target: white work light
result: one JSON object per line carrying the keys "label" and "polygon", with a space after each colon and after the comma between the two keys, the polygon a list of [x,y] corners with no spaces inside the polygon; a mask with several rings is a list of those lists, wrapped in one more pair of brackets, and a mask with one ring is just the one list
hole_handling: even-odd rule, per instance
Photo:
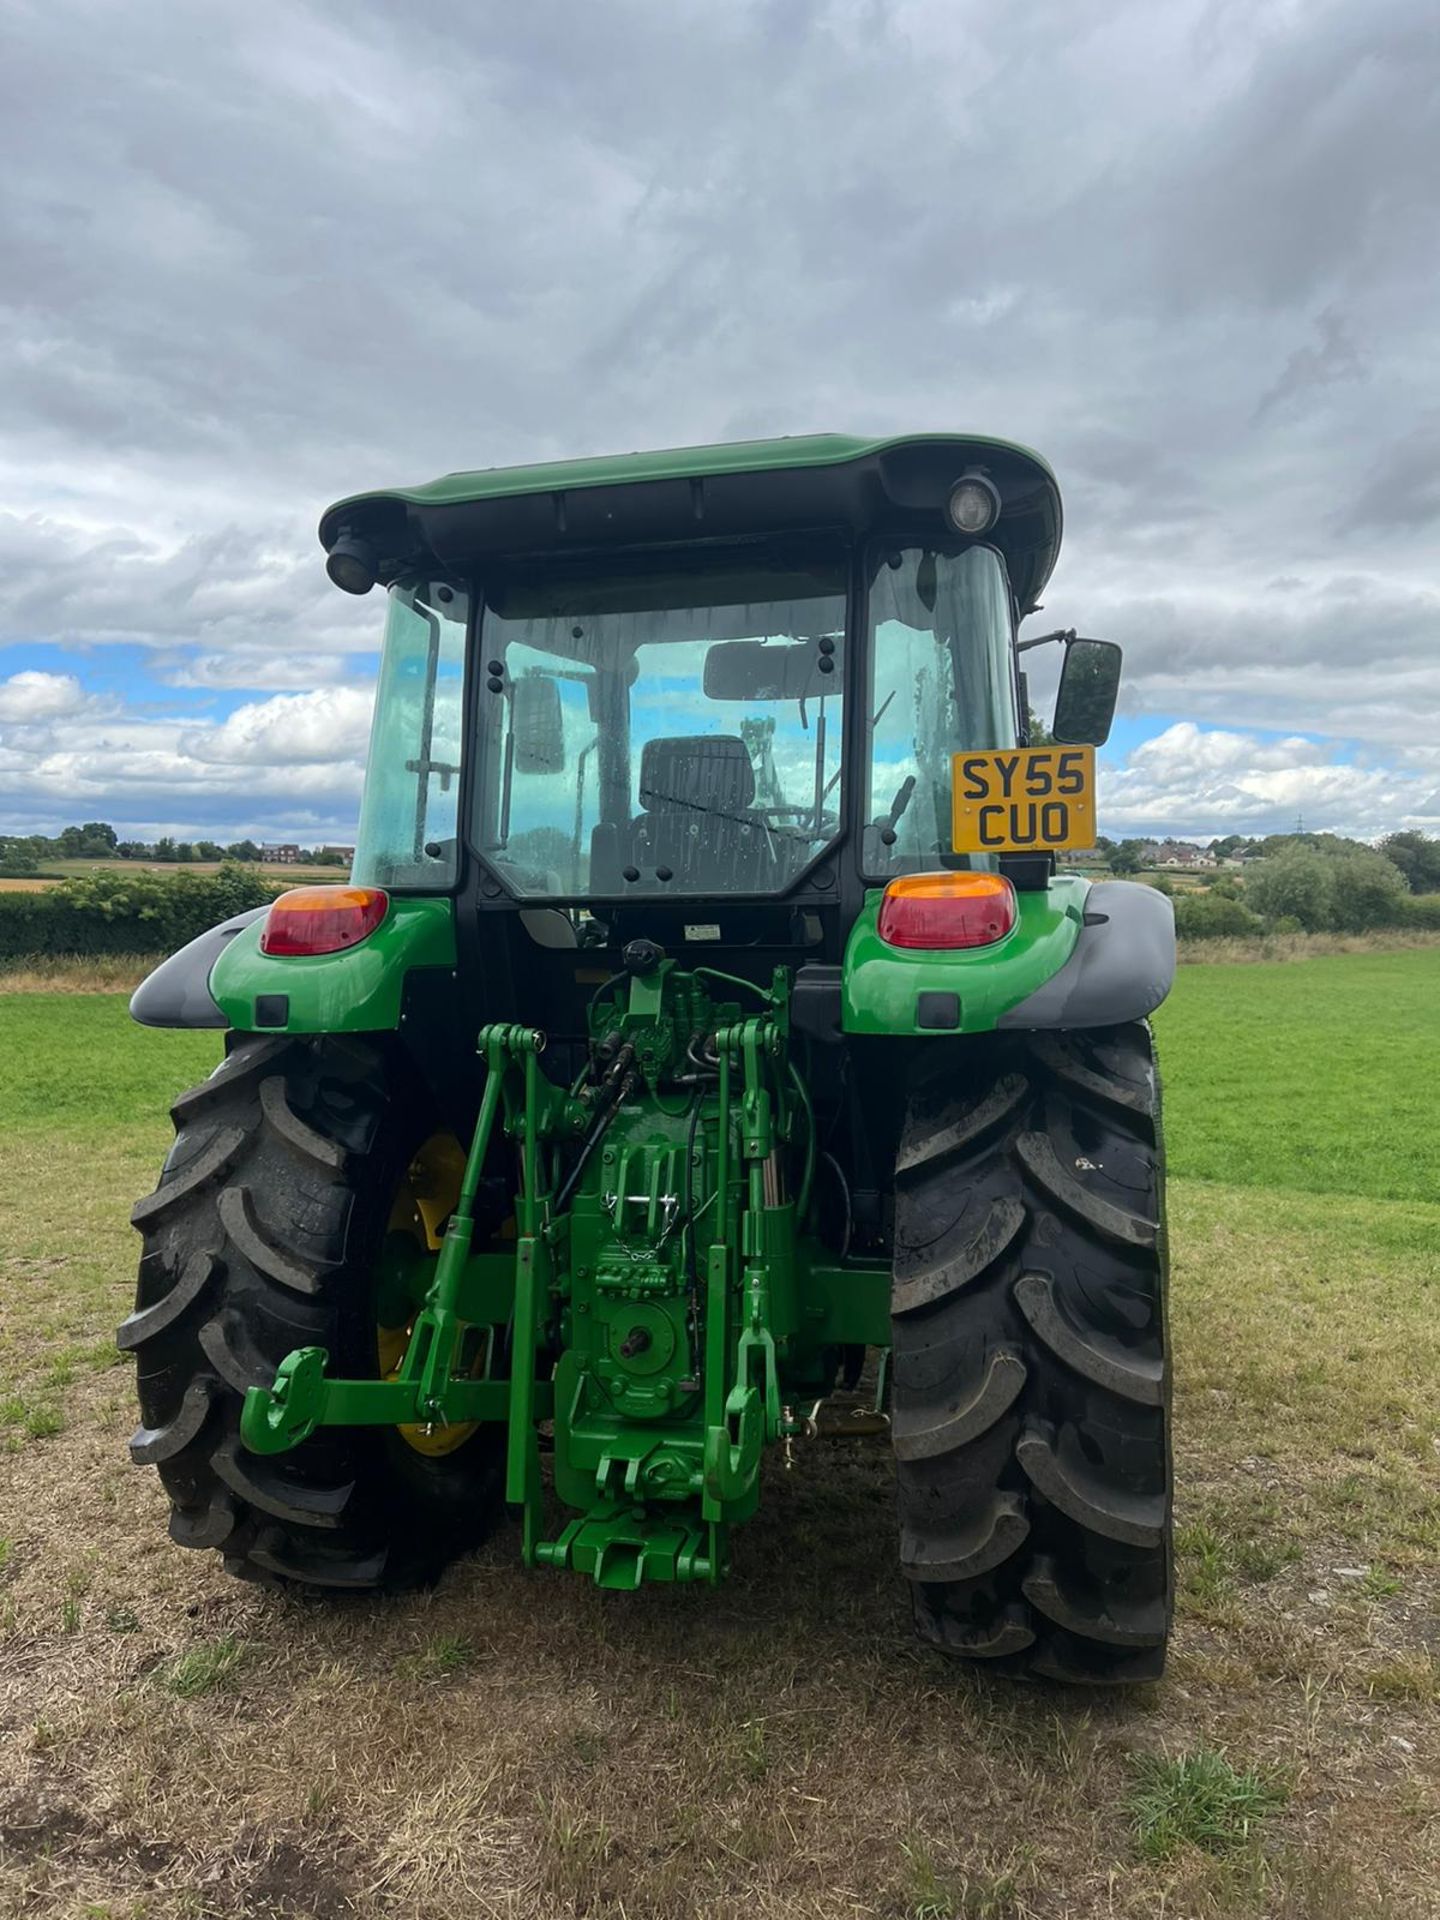
{"label": "white work light", "polygon": [[955,529],[962,534],[974,537],[987,532],[999,517],[1001,505],[999,493],[990,481],[977,475],[966,475],[951,490],[947,503],[947,515]]}

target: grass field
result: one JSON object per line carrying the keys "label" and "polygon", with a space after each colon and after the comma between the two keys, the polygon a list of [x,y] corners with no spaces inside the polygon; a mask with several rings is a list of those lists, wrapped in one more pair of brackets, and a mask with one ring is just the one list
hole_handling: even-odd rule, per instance
{"label": "grass field", "polygon": [[1440,1126],[1440,954],[1433,949],[1266,965],[1186,967],[1158,1021],[1171,1145],[1180,1545],[1179,1622],[1168,1679],[1138,1695],[1076,1696],[954,1672],[911,1642],[894,1561],[884,1454],[817,1447],[771,1478],[760,1516],[737,1537],[731,1586],[605,1596],[569,1577],[521,1571],[507,1534],[427,1596],[326,1609],[258,1594],[166,1542],[159,1485],[124,1460],[133,1397],[109,1336],[128,1306],[135,1245],[124,1219],[165,1152],[165,1101],[217,1057],[215,1038],[134,1030],[115,992],[0,994],[0,1912],[52,1920],[178,1920],[213,1914],[600,1916],[615,1920],[865,1916],[919,1920],[1255,1915],[1321,1920],[1440,1912]]}

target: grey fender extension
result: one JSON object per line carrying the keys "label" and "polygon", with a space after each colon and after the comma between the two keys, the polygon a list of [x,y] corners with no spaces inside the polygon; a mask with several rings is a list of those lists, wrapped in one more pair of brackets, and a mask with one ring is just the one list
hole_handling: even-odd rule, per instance
{"label": "grey fender extension", "polygon": [[164,961],[141,982],[128,1003],[131,1017],[141,1025],[165,1028],[227,1028],[230,1022],[209,993],[208,979],[215,960],[226,945],[238,933],[268,912],[268,905],[237,914],[201,934]]}
{"label": "grey fender extension", "polygon": [[1174,916],[1170,900],[1153,888],[1135,882],[1111,881],[1094,884],[1085,901],[1085,921],[1069,960],[1052,978],[999,1018],[998,1029],[1075,1029],[1116,1025],[1146,1017],[1165,999],[1173,983],[1176,963]]}

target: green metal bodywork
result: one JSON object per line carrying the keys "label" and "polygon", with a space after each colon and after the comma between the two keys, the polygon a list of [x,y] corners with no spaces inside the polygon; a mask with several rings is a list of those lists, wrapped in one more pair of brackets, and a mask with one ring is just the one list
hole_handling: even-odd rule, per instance
{"label": "green metal bodywork", "polygon": [[858,1035],[920,1035],[934,1030],[918,1020],[918,996],[927,993],[959,994],[959,1021],[951,1030],[970,1035],[993,1031],[1000,1017],[1052,977],[1070,958],[1081,930],[1090,881],[1078,876],[1058,876],[1045,889],[1019,892],[1017,925],[999,943],[966,951],[903,950],[881,940],[876,926],[884,889],[870,890],[848,938],[842,974],[842,1031]]}
{"label": "green metal bodywork", "polygon": [[[332,954],[309,956],[270,956],[260,950],[263,919],[244,929],[219,953],[209,977],[210,994],[235,1029],[324,1034],[391,1031],[399,1026],[406,975],[418,968],[453,968],[456,964],[453,906],[450,899],[424,896],[395,896],[381,925],[361,943]],[[275,995],[288,997],[288,1018],[282,1023],[256,1021],[256,998]]]}
{"label": "green metal bodywork", "polygon": [[[960,995],[959,1033],[991,1032],[1001,1016],[1043,984],[1071,957],[1081,926],[1090,883],[1080,876],[1059,876],[1045,890],[1020,892],[1017,926],[1000,943],[971,951],[924,952],[897,948],[881,941],[876,926],[884,889],[870,889],[849,936],[842,971],[842,1031],[858,1035],[910,1036],[930,1031],[917,1017],[919,995],[937,991]],[[282,1027],[263,1022],[267,1030],[301,1033],[392,1031],[399,1025],[406,976],[416,968],[452,968],[457,964],[451,899],[396,896],[380,928],[359,945],[334,954],[309,957],[271,956],[260,951],[261,921],[241,931],[219,955],[210,974],[210,992],[236,1030],[256,1029],[255,1002],[261,996],[286,995],[289,1015]]]}
{"label": "green metal bodywork", "polygon": [[839,434],[819,434],[685,447],[453,473],[413,488],[371,491],[346,497],[328,510],[322,521],[322,540],[331,521],[340,521],[353,507],[369,501],[398,500],[419,506],[466,504],[486,499],[605,486],[630,486],[650,481],[702,479],[719,475],[753,475],[851,463],[908,445],[929,446],[953,444],[957,450],[986,450],[1024,457],[1054,482],[1053,471],[1039,454],[1016,443],[981,435],[918,435],[871,438]]}

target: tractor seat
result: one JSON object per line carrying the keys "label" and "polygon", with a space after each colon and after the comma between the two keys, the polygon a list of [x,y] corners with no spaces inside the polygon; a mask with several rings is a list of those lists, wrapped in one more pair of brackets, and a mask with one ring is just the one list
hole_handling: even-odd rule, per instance
{"label": "tractor seat", "polygon": [[749,752],[740,736],[710,735],[651,738],[643,747],[639,788],[642,811],[631,825],[631,860],[649,880],[658,867],[668,867],[678,890],[742,892],[765,891],[774,884],[774,851],[765,821],[754,809],[755,779]]}

